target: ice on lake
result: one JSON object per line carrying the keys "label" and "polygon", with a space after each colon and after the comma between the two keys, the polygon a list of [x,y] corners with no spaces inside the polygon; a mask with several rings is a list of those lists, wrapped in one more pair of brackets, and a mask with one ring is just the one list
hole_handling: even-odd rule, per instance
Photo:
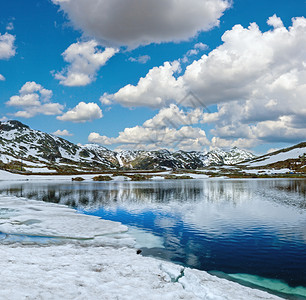
{"label": "ice on lake", "polygon": [[[0,231],[7,236],[19,235],[62,240],[64,242],[57,244],[47,243],[43,244],[35,243],[35,238],[31,244],[22,240],[6,243],[0,243],[0,268],[1,276],[4,280],[0,280],[0,299],[102,299],[145,299],[247,299],[280,299],[263,291],[248,288],[233,282],[210,275],[206,272],[183,267],[175,264],[148,257],[144,257],[136,254],[135,243],[134,239],[126,233],[127,227],[117,222],[106,221],[94,216],[80,215],[74,210],[65,206],[18,198],[0,196]],[[151,238],[154,244],[160,242]]]}

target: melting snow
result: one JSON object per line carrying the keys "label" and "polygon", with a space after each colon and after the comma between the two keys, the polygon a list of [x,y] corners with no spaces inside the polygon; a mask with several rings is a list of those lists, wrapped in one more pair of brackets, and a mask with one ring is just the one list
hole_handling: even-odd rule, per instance
{"label": "melting snow", "polygon": [[[0,291],[0,299],[153,299],[212,299],[233,299],[238,300],[281,299],[265,292],[245,287],[233,282],[210,275],[203,271],[194,270],[152,258],[137,255],[130,237],[125,233],[126,227],[118,223],[102,220],[96,217],[77,214],[74,210],[64,206],[12,197],[0,197],[0,230],[6,235],[1,239],[0,250],[0,268],[1,272]],[[4,243],[10,234],[26,234],[32,236],[38,235],[48,237],[52,236],[64,242],[58,244],[47,243],[43,244],[16,242]]]}
{"label": "melting snow", "polygon": [[15,213],[9,218],[0,220],[0,231],[9,234],[19,234],[35,236],[63,237],[66,238],[91,239],[97,236],[108,234],[122,233],[127,231],[127,227],[119,223],[103,220],[97,217],[79,214],[74,210],[65,206],[56,205],[56,204],[40,202],[33,200],[13,199],[4,197],[6,198],[1,198],[0,204],[2,209],[12,209]]}

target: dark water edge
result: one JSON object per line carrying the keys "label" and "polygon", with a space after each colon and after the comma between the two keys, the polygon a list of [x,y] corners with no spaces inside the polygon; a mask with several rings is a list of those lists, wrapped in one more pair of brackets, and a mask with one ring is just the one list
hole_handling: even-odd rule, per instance
{"label": "dark water edge", "polygon": [[[119,221],[124,224],[142,229],[163,239],[163,247],[143,248],[143,255],[153,256],[210,272],[245,285],[259,286],[251,282],[231,277],[229,274],[250,274],[271,280],[270,284],[279,289],[283,288],[279,283],[283,281],[293,288],[306,285],[306,211],[305,180],[199,180],[185,181],[164,181],[133,183],[129,182],[95,183],[90,182],[76,183],[30,183],[22,183],[0,184],[0,194],[22,197],[69,205],[84,213],[99,216],[107,220]],[[289,299],[306,299],[306,297],[284,294],[274,290],[272,292]],[[268,288],[261,288],[270,292]]]}
{"label": "dark water edge", "polygon": [[[289,289],[285,282],[271,279],[262,278],[258,277],[257,281],[253,282],[245,279],[242,277],[246,277],[250,276],[255,277],[257,276],[246,274],[228,274],[218,271],[209,271],[210,274],[227,280],[235,282],[247,287],[254,289],[258,289],[280,297],[285,299],[294,300],[305,300],[306,296],[302,296],[299,292],[305,294],[305,288],[300,288],[303,290],[294,290],[283,292],[285,289]],[[269,284],[263,286],[262,280]],[[234,278],[238,275],[241,278]]]}

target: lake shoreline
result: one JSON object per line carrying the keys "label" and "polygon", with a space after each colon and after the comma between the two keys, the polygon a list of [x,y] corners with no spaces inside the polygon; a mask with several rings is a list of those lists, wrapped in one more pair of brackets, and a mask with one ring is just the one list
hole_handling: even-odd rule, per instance
{"label": "lake shoreline", "polygon": [[[0,295],[6,299],[23,299],[40,297],[44,299],[55,298],[76,299],[99,299],[103,293],[103,299],[130,299],[134,298],[153,299],[220,299],[267,299],[281,299],[276,296],[257,290],[245,287],[233,282],[210,275],[206,272],[180,266],[153,258],[137,255],[130,238],[124,232],[124,228],[119,223],[114,223],[115,228],[110,229],[113,235],[101,233],[98,224],[111,223],[94,217],[77,214],[74,210],[61,205],[10,197],[1,197],[0,203],[4,222],[0,226],[0,231],[12,234],[20,233],[24,235],[41,236],[45,235],[64,239],[63,243],[39,245],[29,239],[17,242],[0,243],[0,261],[2,280],[0,284]],[[91,224],[91,232],[84,231],[85,224]],[[64,229],[61,224],[68,224]],[[70,219],[71,224],[64,223]],[[78,230],[73,233],[73,228]]]}
{"label": "lake shoreline", "polygon": [[[60,182],[64,184],[65,183],[71,185],[71,187],[84,186],[84,187],[88,185],[100,186],[104,186],[106,188],[110,183],[103,182],[100,184],[96,182],[92,181],[92,175],[87,175],[86,174],[84,183],[85,184],[76,182],[76,183],[72,182],[72,176],[51,176],[53,177],[47,176],[34,176],[29,178],[25,178],[25,177],[21,175],[11,174],[4,173],[2,170],[2,174],[0,171],[0,182],[2,178],[2,184],[9,183],[22,183],[22,181],[27,187],[28,183],[35,184],[36,182],[45,183],[49,183],[53,182],[56,184],[59,180],[60,179]],[[99,247],[105,248],[106,247],[111,247],[111,248],[115,247],[116,249],[121,248],[127,248],[133,251],[133,255],[135,254],[137,249],[132,247],[136,246],[135,245],[133,246],[133,242],[131,240],[131,236],[127,237],[126,235],[124,238],[120,237],[121,238],[115,238],[116,242],[114,245],[114,241],[112,239],[112,238],[105,240],[106,239],[98,241],[100,242]],[[53,245],[54,244],[49,245],[45,245],[42,247],[47,249],[47,248],[51,246],[57,247],[60,246],[65,246],[82,247],[87,248],[87,247],[91,248],[92,247],[97,248],[97,244],[93,243],[90,243],[92,244],[84,246],[83,244],[82,246],[72,240],[69,240],[69,244],[66,240],[64,245],[59,244]],[[143,187],[147,182],[140,182],[136,183],[131,181],[127,182],[121,177],[119,181],[112,181],[110,186],[108,187],[113,187],[117,185],[122,186],[122,184],[137,184],[141,187]],[[268,289],[264,287],[261,289],[260,286],[253,285],[249,285],[248,282],[241,281],[237,281],[241,284],[244,286],[250,286],[251,288],[255,288],[255,290],[263,290],[273,294],[276,295],[283,296],[283,294],[281,294],[276,291],[271,291]],[[20,243],[20,241],[15,243],[11,243],[8,241],[6,246],[10,248],[10,247],[14,247],[19,244],[20,244],[26,247],[30,247],[32,250],[32,247],[37,247],[35,243],[27,241],[24,243]],[[180,182],[186,182],[186,184],[189,182],[199,182],[197,183],[204,182],[211,182],[217,178],[208,178],[207,177],[197,181],[183,180],[172,180],[173,184],[174,183],[180,184]],[[159,184],[163,182],[166,184],[166,182],[171,182],[168,180],[161,181],[155,180],[151,180],[153,181],[149,181],[149,182]],[[47,233],[44,229],[41,233],[36,233],[36,235],[46,236]],[[226,281],[230,280],[230,282],[237,282],[236,278],[231,278],[227,277]],[[155,257],[156,261],[174,264],[169,262],[169,260],[165,261],[160,261],[160,259]],[[35,205],[38,201],[28,200],[26,200],[31,202],[31,205]],[[48,206],[50,204],[43,202],[38,202],[42,205],[44,205]],[[29,219],[32,220],[36,220],[38,216],[34,217],[31,216]],[[208,274],[210,273],[205,271],[200,271],[200,269],[199,272],[203,272]],[[253,180],[251,179],[246,179],[246,180],[251,182]],[[124,230],[120,233],[124,235],[125,235]],[[289,298],[292,299],[300,299],[300,298],[292,297],[294,298]],[[245,179],[233,179],[239,181]],[[86,238],[87,239],[89,237],[83,236],[82,239]],[[195,299],[204,299],[206,298],[193,298]],[[66,205],[64,209],[69,209]],[[187,271],[191,268],[187,266]],[[223,298],[226,299],[234,299],[234,298]],[[180,275],[180,271],[176,278]],[[180,264],[175,266],[180,267]],[[228,180],[223,181],[227,183]],[[101,217],[101,216],[98,216],[94,218]],[[63,205],[59,205],[60,208]],[[3,233],[6,230],[2,230]],[[65,237],[65,234],[61,235]],[[218,182],[220,181],[217,179],[217,183]],[[108,222],[112,222],[111,218],[110,221]],[[190,269],[192,270],[196,270],[197,269]],[[221,180],[222,180],[222,178],[218,178]],[[24,196],[25,195],[27,197],[25,192]],[[229,178],[229,182],[231,181]],[[29,221],[30,223],[33,221]],[[29,232],[27,233],[25,234],[29,234]],[[20,250],[21,252],[24,250]],[[235,299],[239,299],[240,298],[236,298]],[[102,217],[104,220],[103,215]],[[222,279],[222,276],[218,276],[221,277]],[[73,229],[70,230],[73,231]],[[47,237],[49,237],[48,234]],[[51,237],[54,238],[54,236]],[[264,179],[259,179],[262,180]],[[3,196],[6,197],[8,196]],[[1,227],[0,230],[1,232]],[[111,299],[113,298],[108,298]]]}

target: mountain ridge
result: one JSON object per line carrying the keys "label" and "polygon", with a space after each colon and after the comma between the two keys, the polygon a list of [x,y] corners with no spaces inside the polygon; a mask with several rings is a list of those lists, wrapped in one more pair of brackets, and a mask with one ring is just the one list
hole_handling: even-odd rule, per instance
{"label": "mountain ridge", "polygon": [[147,170],[188,169],[196,169],[203,168],[214,165],[229,165],[252,159],[256,156],[251,153],[237,148],[226,151],[220,149],[216,149],[208,152],[194,151],[189,152],[180,150],[175,152],[171,152],[164,149],[152,151],[136,150],[126,150],[117,152],[96,144],[77,145],[55,135],[32,129],[28,126],[18,121],[0,121],[0,167],[4,169],[15,170],[26,172],[37,172],[41,170],[60,173],[65,172],[96,172],[104,170]]}

